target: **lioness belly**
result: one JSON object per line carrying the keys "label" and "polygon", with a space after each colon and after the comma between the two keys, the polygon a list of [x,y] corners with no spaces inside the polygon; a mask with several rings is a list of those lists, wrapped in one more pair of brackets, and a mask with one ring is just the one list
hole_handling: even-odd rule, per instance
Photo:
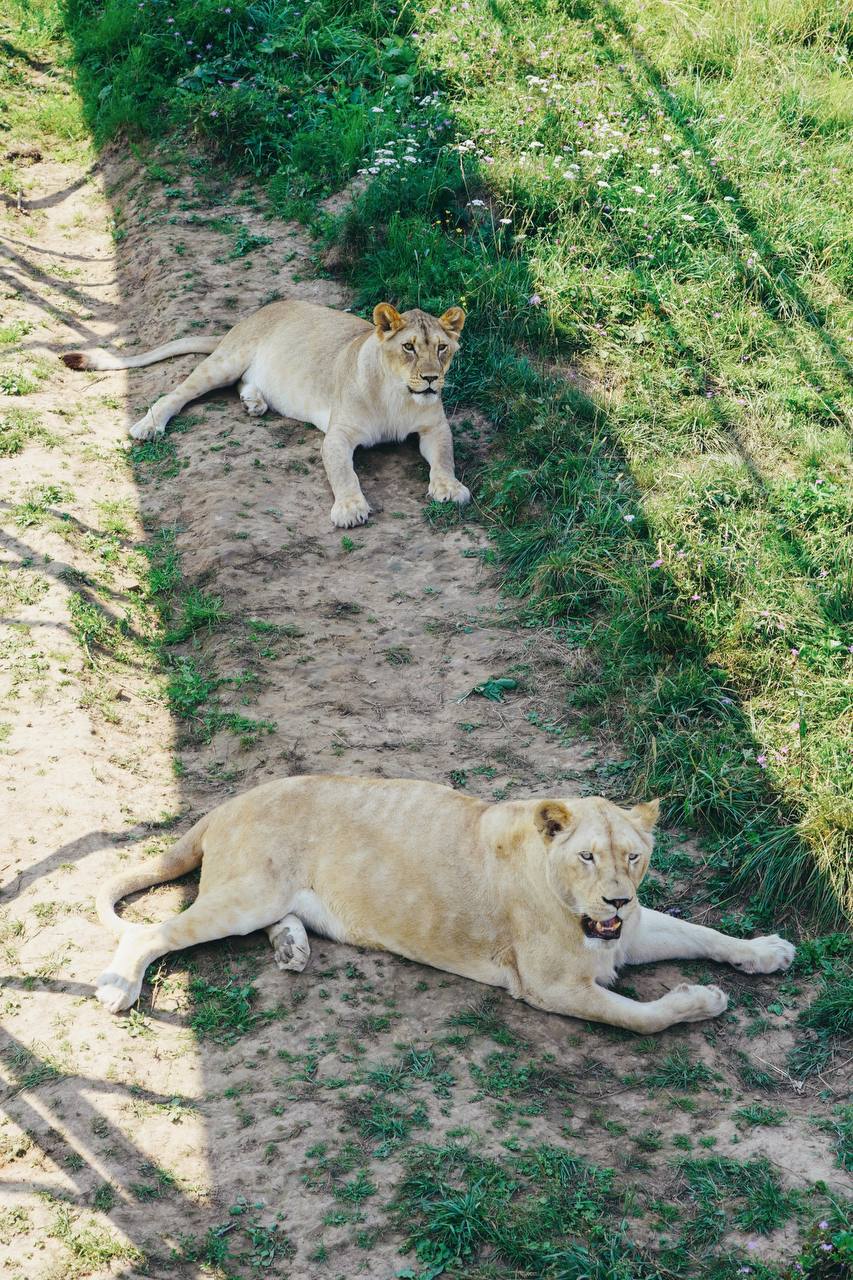
{"label": "lioness belly", "polygon": [[330,419],[330,407],[326,404],[318,404],[316,392],[299,386],[296,380],[291,383],[279,376],[271,379],[260,376],[252,376],[252,370],[248,370],[245,381],[255,386],[263,397],[270,409],[284,417],[290,418],[300,422],[307,422],[316,427],[324,433],[328,430]]}
{"label": "lioness belly", "polygon": [[299,351],[291,352],[286,362],[266,348],[261,348],[244,375],[243,381],[257,388],[271,410],[285,417],[310,423],[325,433],[329,426],[331,411],[331,389],[324,386],[322,377],[312,372],[307,360],[299,361]]}
{"label": "lioness belly", "polygon": [[287,911],[297,916],[307,928],[322,936],[335,941],[344,942],[349,941],[347,926],[335,913],[328,909],[317,894],[311,890],[299,890],[293,896]]}

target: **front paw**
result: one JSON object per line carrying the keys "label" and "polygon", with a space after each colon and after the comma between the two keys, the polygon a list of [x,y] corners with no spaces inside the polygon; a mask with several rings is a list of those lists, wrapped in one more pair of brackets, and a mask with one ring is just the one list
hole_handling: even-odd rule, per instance
{"label": "front paw", "polygon": [[745,954],[732,962],[735,968],[745,973],[767,974],[789,968],[795,956],[795,947],[778,935],[771,935],[751,940],[744,945],[749,949]]}
{"label": "front paw", "polygon": [[431,480],[428,490],[428,496],[437,502],[452,501],[461,506],[470,502],[471,494],[467,487],[456,479],[452,477],[438,477]]}
{"label": "front paw", "polygon": [[720,1015],[728,1007],[728,998],[725,992],[717,986],[690,985],[683,982],[670,993],[670,997],[677,1010],[677,1021],[683,1022],[703,1020]]}
{"label": "front paw", "polygon": [[365,523],[371,513],[371,508],[363,495],[336,500],[330,512],[331,523],[339,528],[348,528]]}

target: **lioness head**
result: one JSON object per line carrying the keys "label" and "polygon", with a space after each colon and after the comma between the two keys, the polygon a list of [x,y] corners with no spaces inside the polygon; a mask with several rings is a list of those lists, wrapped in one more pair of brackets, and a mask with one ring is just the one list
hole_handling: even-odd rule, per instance
{"label": "lioness head", "polygon": [[637,908],[637,889],[647,870],[653,845],[653,830],[660,806],[657,800],[625,810],[602,798],[588,798],[568,801],[544,800],[538,803],[533,816],[535,826],[545,846],[547,860],[545,873],[548,885],[568,910],[579,917],[582,930],[587,938],[607,942],[619,939],[624,918]]}
{"label": "lioness head", "polygon": [[410,396],[425,403],[435,403],[443,388],[446,372],[457,349],[460,335],[465,321],[465,314],[460,307],[451,307],[438,318],[416,308],[400,314],[392,305],[383,302],[376,306],[373,313],[374,324],[386,367],[401,380]]}

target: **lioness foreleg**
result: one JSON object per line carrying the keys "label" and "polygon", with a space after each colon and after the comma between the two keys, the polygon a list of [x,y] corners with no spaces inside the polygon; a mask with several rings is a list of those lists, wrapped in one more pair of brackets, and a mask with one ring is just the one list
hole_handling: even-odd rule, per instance
{"label": "lioness foreleg", "polygon": [[672,959],[690,959],[703,958],[730,964],[741,971],[749,973],[768,973],[789,968],[795,954],[794,946],[776,935],[747,940],[734,938],[711,928],[695,924],[643,907],[638,927],[632,934],[628,943],[627,962],[635,964]]}
{"label": "lioness foreleg", "polygon": [[332,523],[337,527],[346,528],[365,523],[370,515],[371,509],[362,491],[353,466],[354,447],[344,429],[330,425],[323,442],[322,455],[325,468],[335,499],[330,515]]}
{"label": "lioness foreleg", "polygon": [[453,501],[461,505],[467,504],[471,497],[470,491],[455,477],[455,468],[452,436],[449,425],[445,420],[441,425],[426,429],[420,433],[419,440],[420,451],[430,467],[430,481],[427,495],[437,501]]}
{"label": "lioness foreleg", "polygon": [[548,1011],[615,1026],[643,1034],[655,1033],[677,1023],[698,1021],[717,1016],[726,1009],[728,1001],[726,995],[719,987],[682,984],[654,1001],[642,1002],[623,996],[595,983],[583,986],[551,989],[540,998],[526,996],[527,1001]]}

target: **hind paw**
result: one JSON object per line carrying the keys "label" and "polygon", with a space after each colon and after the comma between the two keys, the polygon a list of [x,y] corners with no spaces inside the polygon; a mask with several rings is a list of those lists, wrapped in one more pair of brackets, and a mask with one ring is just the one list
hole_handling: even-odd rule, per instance
{"label": "hind paw", "polygon": [[134,984],[112,973],[104,973],[98,981],[95,994],[97,999],[110,1012],[115,1014],[131,1006],[137,1000],[142,984]]}
{"label": "hind paw", "polygon": [[279,969],[283,971],[302,972],[306,966],[310,957],[310,947],[306,932],[300,920],[292,916],[267,930],[274,952],[274,958]]}
{"label": "hind paw", "polygon": [[164,433],[165,425],[159,425],[149,412],[138,422],[131,427],[129,433],[133,439],[141,441],[151,440]]}
{"label": "hind paw", "polygon": [[268,404],[258,390],[253,387],[243,387],[240,392],[240,399],[246,412],[251,416],[256,416],[260,417],[266,413],[268,409]]}

